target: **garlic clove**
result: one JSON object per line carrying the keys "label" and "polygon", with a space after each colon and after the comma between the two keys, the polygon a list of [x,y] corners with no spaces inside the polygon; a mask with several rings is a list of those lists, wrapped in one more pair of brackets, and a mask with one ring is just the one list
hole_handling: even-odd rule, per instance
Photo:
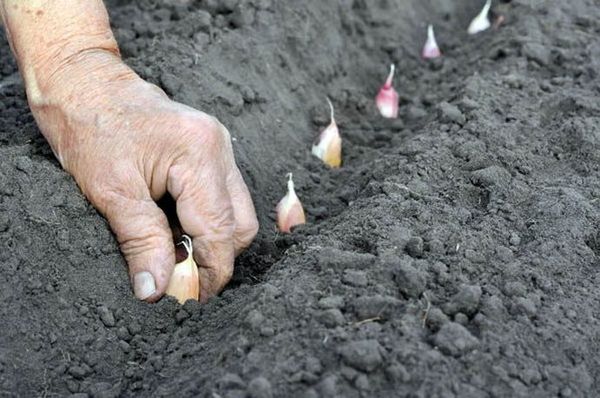
{"label": "garlic clove", "polygon": [[491,25],[488,15],[491,7],[491,0],[487,0],[483,8],[479,14],[473,19],[468,28],[468,33],[472,35],[487,30]]}
{"label": "garlic clove", "polygon": [[334,118],[334,109],[331,101],[327,99],[330,107],[331,119],[329,126],[324,129],[320,134],[317,140],[313,145],[311,150],[312,154],[322,160],[324,163],[333,168],[337,168],[341,166],[342,158],[341,159],[342,146],[342,142],[337,125]]}
{"label": "garlic clove", "polygon": [[432,25],[428,25],[427,40],[423,48],[422,53],[422,57],[426,59],[432,59],[440,57],[442,55],[435,38],[434,30]]}
{"label": "garlic clove", "polygon": [[286,195],[281,199],[276,208],[277,216],[277,226],[280,232],[286,233],[290,233],[292,228],[298,225],[305,224],[306,220],[304,211],[301,203],[295,192],[292,173],[287,174],[288,179]]}
{"label": "garlic clove", "polygon": [[395,71],[395,66],[393,63],[390,68],[390,72],[384,84],[381,88],[379,92],[376,97],[376,104],[379,111],[382,116],[386,118],[397,118],[398,112],[398,105],[399,99],[398,94],[392,85]]}
{"label": "garlic clove", "polygon": [[181,262],[176,264],[170,279],[169,284],[166,290],[166,294],[176,298],[180,304],[184,304],[189,299],[199,300],[200,284],[198,268],[193,258],[192,242],[190,237],[186,235],[183,235],[181,244],[183,244],[187,251],[187,258]]}

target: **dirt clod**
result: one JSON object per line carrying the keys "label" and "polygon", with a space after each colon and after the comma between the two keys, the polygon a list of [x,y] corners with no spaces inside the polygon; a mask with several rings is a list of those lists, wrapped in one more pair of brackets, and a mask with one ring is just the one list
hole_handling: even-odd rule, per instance
{"label": "dirt clod", "polygon": [[436,334],[434,340],[435,345],[444,353],[457,357],[463,355],[477,347],[479,342],[477,338],[472,335],[464,326],[454,322],[451,322],[444,324]]}
{"label": "dirt clod", "polygon": [[381,354],[382,348],[376,340],[362,340],[348,343],[340,348],[340,353],[345,363],[359,370],[370,372],[374,370],[381,365],[383,359]]}

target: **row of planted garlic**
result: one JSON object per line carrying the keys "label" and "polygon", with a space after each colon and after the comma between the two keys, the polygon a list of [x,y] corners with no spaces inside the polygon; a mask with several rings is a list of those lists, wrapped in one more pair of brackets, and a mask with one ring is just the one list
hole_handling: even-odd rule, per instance
{"label": "row of planted garlic", "polygon": [[[334,108],[332,102],[327,98],[330,109],[330,123],[320,134],[316,142],[312,147],[312,154],[320,159],[331,168],[337,168],[341,166],[342,158],[342,140],[334,116]],[[288,173],[287,192],[276,207],[277,217],[277,229],[283,233],[290,233],[292,228],[306,223],[306,219],[303,207],[295,191],[292,173]],[[376,105],[381,115],[386,118],[397,118],[399,98],[397,93],[393,86],[393,79],[395,72],[395,66],[392,63],[388,77],[375,98]],[[491,6],[491,0],[487,0],[482,10],[472,21],[467,30],[469,34],[476,34],[490,28],[489,13]],[[427,31],[427,39],[421,53],[422,57],[426,59],[434,59],[442,55],[435,37],[433,26],[429,25]]]}
{"label": "row of planted garlic", "polygon": [[[176,264],[167,289],[166,294],[174,297],[182,304],[189,299],[199,300],[200,284],[197,265],[193,258],[192,240],[185,234],[180,243],[184,246],[187,252],[186,260]],[[334,116],[334,108],[332,102],[327,98],[330,109],[330,123],[320,134],[316,142],[312,147],[312,153],[330,167],[337,168],[341,166],[342,160],[342,140]],[[276,206],[277,216],[277,226],[280,232],[285,233],[291,232],[292,228],[305,223],[306,219],[303,207],[295,191],[291,172],[287,176],[287,193]],[[391,65],[389,74],[375,99],[376,105],[381,115],[386,118],[396,118],[398,114],[398,94],[393,86],[393,79],[395,72],[395,66]],[[487,0],[483,9],[468,27],[468,34],[475,34],[485,30],[491,26],[488,16],[491,5],[491,0]],[[440,58],[441,53],[435,38],[433,26],[429,24],[427,32],[427,39],[422,51],[422,57],[426,59]]]}

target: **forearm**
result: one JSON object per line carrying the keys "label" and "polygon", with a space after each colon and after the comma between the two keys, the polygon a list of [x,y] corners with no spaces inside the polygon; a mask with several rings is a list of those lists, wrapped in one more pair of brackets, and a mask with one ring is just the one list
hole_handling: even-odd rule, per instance
{"label": "forearm", "polygon": [[0,10],[11,46],[16,57],[27,89],[28,98],[32,106],[42,106],[45,100],[46,91],[61,78],[59,73],[78,61],[88,53],[98,51],[105,53],[104,57],[119,57],[118,47],[110,28],[107,12],[101,0],[0,0]]}
{"label": "forearm", "polygon": [[[0,0],[0,11],[10,43],[18,63],[25,84],[29,105],[41,131],[46,138],[63,167],[69,170],[69,159],[64,155],[69,147],[84,139],[93,131],[82,126],[92,126],[97,115],[92,111],[102,108],[102,104],[110,102],[109,87],[123,80],[137,79],[137,75],[120,60],[118,47],[110,28],[107,12],[101,0]],[[81,121],[85,118],[89,119],[86,124]]]}

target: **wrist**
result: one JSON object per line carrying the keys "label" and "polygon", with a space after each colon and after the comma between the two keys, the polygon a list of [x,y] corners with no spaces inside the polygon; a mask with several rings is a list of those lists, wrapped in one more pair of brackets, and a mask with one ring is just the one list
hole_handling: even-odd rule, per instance
{"label": "wrist", "polygon": [[112,82],[137,78],[136,73],[122,61],[118,53],[102,48],[86,48],[58,62],[58,66],[48,66],[38,69],[37,73],[33,70],[33,76],[26,76],[26,89],[31,92],[30,104],[34,110],[50,105],[54,105],[74,98],[75,95],[84,100],[90,100],[96,95],[98,90]]}
{"label": "wrist", "polygon": [[57,94],[65,89],[76,88],[75,84],[83,81],[90,72],[101,72],[105,74],[122,63],[117,45],[112,45],[109,41],[105,43],[95,43],[71,42],[56,50],[49,49],[46,53],[31,59],[19,59],[20,67],[23,77],[29,103],[33,110],[38,107],[44,106],[48,101],[56,100]]}
{"label": "wrist", "polygon": [[[60,68],[52,68],[52,73],[47,73],[48,69],[40,76],[26,76],[27,90],[30,107],[40,129],[64,168],[69,169],[66,154],[93,133],[94,122],[111,101],[111,93],[122,91],[113,89],[124,82],[141,79],[113,52],[98,48],[91,48],[80,52],[60,62]],[[89,125],[89,129],[81,128]]]}

